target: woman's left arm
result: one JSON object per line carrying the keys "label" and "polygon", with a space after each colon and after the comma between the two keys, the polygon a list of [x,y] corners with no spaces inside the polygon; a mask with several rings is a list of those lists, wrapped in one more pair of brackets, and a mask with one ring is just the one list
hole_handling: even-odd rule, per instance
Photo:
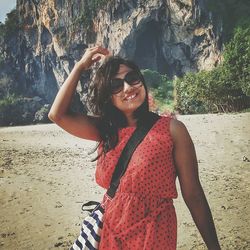
{"label": "woman's left arm", "polygon": [[178,177],[180,184],[182,195],[186,204],[190,211],[194,221],[205,243],[209,250],[217,250],[221,249],[218,240],[211,212],[206,198],[202,187],[199,178],[198,171],[198,167],[196,155],[194,146],[191,138],[184,124],[178,120],[172,119],[170,125],[170,131],[173,139],[174,145],[173,154]]}

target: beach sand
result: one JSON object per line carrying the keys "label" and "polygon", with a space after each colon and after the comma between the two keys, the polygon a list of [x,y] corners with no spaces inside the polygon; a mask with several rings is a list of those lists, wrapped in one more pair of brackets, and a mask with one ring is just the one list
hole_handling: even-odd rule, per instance
{"label": "beach sand", "polygon": [[[89,200],[101,200],[104,190],[96,185],[94,177],[95,163],[90,161],[96,154],[89,154],[96,144],[92,142],[74,137],[53,124],[0,128],[0,249],[11,250],[17,249],[22,250],[68,249],[78,235],[82,219],[88,214],[81,212],[81,204]],[[222,249],[250,249],[250,208],[249,204],[250,188],[250,163],[246,160],[250,158],[250,113],[243,113],[239,114],[216,114],[181,116],[177,118],[185,123],[193,139],[196,149],[201,181],[212,211]],[[177,213],[178,223],[178,249],[182,250],[197,249],[206,249],[200,235],[182,198],[178,181],[177,182],[179,197],[174,201]]]}

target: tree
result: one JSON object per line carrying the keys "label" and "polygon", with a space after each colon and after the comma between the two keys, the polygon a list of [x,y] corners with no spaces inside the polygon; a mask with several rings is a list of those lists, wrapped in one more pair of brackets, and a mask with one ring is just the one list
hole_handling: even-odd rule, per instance
{"label": "tree", "polygon": [[0,79],[0,98],[7,97],[11,95],[14,90],[13,88],[14,88],[13,80],[9,77],[5,75],[1,78]]}
{"label": "tree", "polygon": [[159,72],[150,70],[149,69],[145,69],[141,71],[143,75],[147,85],[149,88],[153,96],[153,98],[157,104],[160,109],[160,110],[164,111],[166,109],[172,109],[173,97],[173,89],[174,89],[173,85],[173,81],[168,79],[165,75],[161,75]]}
{"label": "tree", "polygon": [[12,10],[12,11],[8,13],[4,24],[0,23],[0,34],[1,38],[7,39],[17,32],[19,32],[18,31],[20,27],[20,23],[17,10],[15,9]]}
{"label": "tree", "polygon": [[224,62],[223,64],[227,73],[230,77],[232,84],[236,88],[241,88],[244,94],[250,96],[250,28],[236,28],[234,35],[230,42],[226,46],[224,54]]}
{"label": "tree", "polygon": [[146,82],[147,86],[150,88],[156,88],[160,86],[162,82],[162,75],[156,71],[154,71],[149,69],[145,69],[141,71],[143,72],[142,73]]}

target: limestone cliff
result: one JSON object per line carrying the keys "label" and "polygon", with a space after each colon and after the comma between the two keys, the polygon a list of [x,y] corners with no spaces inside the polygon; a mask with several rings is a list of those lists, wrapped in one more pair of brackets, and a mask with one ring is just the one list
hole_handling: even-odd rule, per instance
{"label": "limestone cliff", "polygon": [[[188,71],[197,71],[203,69],[210,69],[220,62],[221,46],[221,25],[215,25],[212,14],[206,9],[206,0],[126,0],[116,0],[98,1],[103,4],[94,9],[93,1],[87,0],[17,0],[17,10],[19,14],[21,27],[14,44],[8,47],[8,60],[15,62],[12,66],[16,72],[24,93],[30,96],[39,96],[47,103],[51,103],[59,87],[63,82],[74,64],[82,55],[86,47],[99,43],[109,48],[114,54],[123,56],[135,60],[141,68],[149,68],[166,74],[171,77],[179,76]],[[84,75],[78,90],[81,96],[85,89],[88,76]]]}

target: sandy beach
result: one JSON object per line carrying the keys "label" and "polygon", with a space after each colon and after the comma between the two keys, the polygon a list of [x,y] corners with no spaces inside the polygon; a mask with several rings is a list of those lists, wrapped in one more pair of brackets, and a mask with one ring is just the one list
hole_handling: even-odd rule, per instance
{"label": "sandy beach", "polygon": [[[74,137],[53,124],[12,127],[0,127],[0,249],[11,250],[27,250],[68,249],[78,235],[80,228],[81,221],[87,214],[81,211],[81,204],[89,200],[101,200],[104,190],[97,186],[94,179],[95,163],[90,161],[96,156],[90,153],[97,143]],[[222,249],[250,249],[250,189],[249,185],[250,179],[250,134],[250,113],[242,113],[238,114],[218,114],[179,116],[177,118],[185,123],[193,139],[196,149],[201,181],[212,211]],[[181,196],[178,180],[177,182],[179,197],[174,201],[177,213],[178,223],[178,250],[186,250],[193,249],[201,250],[206,248],[193,222],[190,214]]]}

